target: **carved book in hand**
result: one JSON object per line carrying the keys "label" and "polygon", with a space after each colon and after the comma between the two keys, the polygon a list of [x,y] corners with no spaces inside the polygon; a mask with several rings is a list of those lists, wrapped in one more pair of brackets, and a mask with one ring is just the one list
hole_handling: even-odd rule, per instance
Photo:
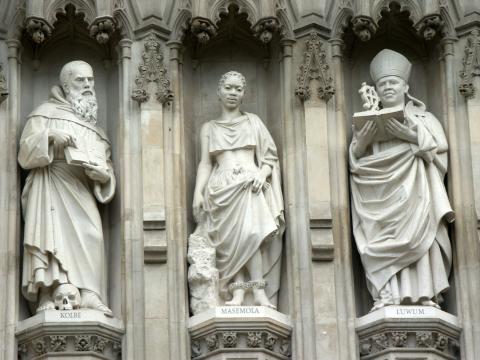
{"label": "carved book in hand", "polygon": [[386,121],[391,118],[394,118],[401,123],[404,123],[405,121],[403,108],[399,107],[392,108],[386,108],[379,110],[371,110],[360,112],[354,113],[353,118],[353,123],[355,127],[356,131],[360,131],[365,125],[368,121],[372,120],[375,122],[377,130],[373,141],[376,142],[392,140],[396,137],[389,133],[385,128]]}
{"label": "carved book in hand", "polygon": [[107,163],[106,155],[104,145],[99,142],[89,143],[77,138],[76,143],[77,147],[69,146],[64,148],[66,163],[73,165],[77,165],[81,166],[82,164],[87,163],[94,165],[102,166],[104,168],[108,168]]}

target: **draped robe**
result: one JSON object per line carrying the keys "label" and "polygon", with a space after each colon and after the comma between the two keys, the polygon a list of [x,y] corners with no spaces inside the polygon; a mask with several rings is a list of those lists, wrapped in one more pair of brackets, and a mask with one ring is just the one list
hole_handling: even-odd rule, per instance
{"label": "draped robe", "polygon": [[353,232],[366,274],[369,289],[376,302],[385,297],[395,304],[407,304],[429,299],[441,300],[441,293],[449,288],[448,280],[452,257],[446,222],[453,221],[454,217],[443,181],[447,170],[447,154],[448,146],[442,126],[434,116],[412,102],[406,104],[405,113],[408,124],[418,132],[418,146],[398,139],[384,142],[373,143],[369,152],[364,157],[356,158],[353,152],[356,141],[355,136],[350,147],[350,161]]}
{"label": "draped robe", "polygon": [[[216,265],[219,271],[221,294],[226,298],[228,284],[258,250],[262,253],[263,267],[262,272],[267,285],[265,291],[271,302],[276,304],[280,281],[280,270],[282,247],[282,236],[285,226],[279,162],[276,147],[270,134],[257,115],[245,113],[245,115],[228,122],[214,120],[209,123],[210,154],[214,155],[226,150],[233,150],[241,148],[254,148],[256,165],[249,168],[232,164],[231,168],[221,170],[216,161],[205,190],[206,210],[206,228],[208,236],[216,250]],[[251,190],[251,178],[265,163],[273,169],[267,185],[258,195]]]}
{"label": "draped robe", "polygon": [[[22,292],[29,301],[36,301],[40,287],[51,287],[63,283],[70,283],[81,289],[91,290],[99,295],[101,299],[106,300],[106,268],[102,224],[96,201],[107,204],[113,197],[115,190],[115,179],[110,158],[110,143],[101,129],[78,118],[74,113],[59,87],[53,87],[51,99],[34,110],[29,116],[21,137],[18,161],[22,168],[30,170],[22,194],[22,206],[25,223]],[[105,185],[89,179],[81,166],[69,165],[65,162],[64,149],[48,141],[49,129],[65,130],[77,138],[81,138],[85,146],[104,150],[110,178]]]}

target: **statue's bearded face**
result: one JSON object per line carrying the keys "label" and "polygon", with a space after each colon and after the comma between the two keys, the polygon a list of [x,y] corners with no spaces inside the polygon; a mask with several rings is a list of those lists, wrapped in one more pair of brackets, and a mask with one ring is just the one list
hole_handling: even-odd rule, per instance
{"label": "statue's bearded face", "polygon": [[63,88],[66,94],[67,99],[71,104],[75,113],[85,121],[93,123],[96,123],[97,113],[97,102],[94,87],[93,69],[87,64],[82,64],[74,68],[73,68],[67,81],[63,84]]}
{"label": "statue's bearded face", "polygon": [[376,86],[377,92],[383,106],[384,107],[393,107],[398,106],[404,104],[405,100],[405,95],[408,91],[408,86],[405,81],[401,78],[397,76],[385,76],[376,82]]}

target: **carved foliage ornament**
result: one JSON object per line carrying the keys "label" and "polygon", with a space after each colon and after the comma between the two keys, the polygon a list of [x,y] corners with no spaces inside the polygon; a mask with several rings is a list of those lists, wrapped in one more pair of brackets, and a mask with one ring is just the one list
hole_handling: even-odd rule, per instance
{"label": "carved foliage ornament", "polygon": [[284,356],[290,356],[291,352],[291,344],[289,338],[282,337],[269,331],[222,331],[220,330],[191,340],[192,357],[204,356],[220,348],[229,349],[265,349]]}
{"label": "carved foliage ornament", "polygon": [[3,65],[4,64],[0,63],[0,104],[5,100],[8,95],[6,78],[3,71]]}
{"label": "carved foliage ornament", "polygon": [[197,38],[200,43],[205,45],[212,38],[217,34],[217,28],[212,21],[206,18],[200,17],[195,17],[191,23],[191,31]]}
{"label": "carved foliage ornament", "polygon": [[156,98],[161,104],[169,102],[174,98],[170,86],[170,81],[167,77],[167,70],[163,63],[163,55],[161,52],[161,47],[157,37],[152,33],[147,39],[144,45],[145,49],[142,55],[143,62],[138,67],[138,74],[135,80],[136,86],[132,93],[132,99],[140,103],[147,101],[149,99],[148,90],[148,84],[154,82],[157,87]]}
{"label": "carved foliage ornament", "polygon": [[35,43],[40,44],[44,42],[52,33],[52,26],[44,19],[37,17],[33,17],[33,16],[26,19],[25,23],[25,27],[27,32]]}
{"label": "carved foliage ornament", "polygon": [[280,26],[278,19],[274,17],[268,17],[259,20],[252,28],[254,33],[254,36],[267,45],[272,39],[274,33],[279,32]]}
{"label": "carved foliage ornament", "polygon": [[427,41],[431,40],[438,34],[443,35],[444,31],[444,27],[445,23],[444,22],[439,14],[433,14],[423,17],[415,26],[417,33]]}
{"label": "carved foliage ornament", "polygon": [[463,68],[460,73],[461,81],[459,88],[460,93],[467,98],[472,98],[475,94],[475,89],[473,83],[473,76],[480,76],[480,30],[474,29],[467,38],[467,43],[465,49],[465,53],[463,61]]}
{"label": "carved foliage ornament", "polygon": [[[412,349],[424,348],[431,349],[442,352],[449,355],[454,355],[458,347],[458,342],[454,339],[444,334],[437,331],[396,331],[388,332],[378,333],[360,340],[360,352],[361,356],[370,356],[386,349],[401,348]],[[410,338],[411,342],[406,341]]]}
{"label": "carved foliage ornament", "polygon": [[374,34],[377,30],[378,26],[376,25],[374,21],[371,17],[367,16],[360,15],[352,19],[352,24],[353,30],[357,37],[362,41],[369,41]]}
{"label": "carved foliage ornament", "polygon": [[103,16],[95,19],[89,27],[89,33],[92,38],[96,39],[97,42],[101,44],[106,44],[110,40],[111,36],[117,28],[116,23],[113,17],[109,16]]}
{"label": "carved foliage ornament", "polygon": [[108,346],[113,354],[121,354],[121,345],[119,342],[108,339],[98,335],[49,335],[43,337],[37,338],[32,341],[19,344],[18,352],[26,356],[35,354],[36,356],[45,354],[67,352],[68,349],[68,344],[71,344],[75,352],[80,352],[93,351],[100,354],[104,354]]}
{"label": "carved foliage ornament", "polygon": [[302,100],[308,100],[312,94],[309,85],[310,81],[317,78],[321,84],[318,90],[318,96],[323,100],[328,101],[334,93],[333,80],[329,71],[329,66],[326,61],[326,53],[322,48],[323,44],[320,39],[317,33],[313,32],[310,36],[310,38],[306,43],[306,50],[304,54],[304,60],[299,69],[299,73],[297,77],[297,81],[295,93]]}

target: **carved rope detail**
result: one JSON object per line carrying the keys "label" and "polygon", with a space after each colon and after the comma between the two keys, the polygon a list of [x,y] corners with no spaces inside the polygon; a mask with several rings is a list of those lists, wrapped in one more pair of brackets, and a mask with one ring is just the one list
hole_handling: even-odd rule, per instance
{"label": "carved rope detail", "polygon": [[306,49],[304,53],[304,60],[299,69],[296,86],[295,93],[300,99],[304,101],[309,99],[311,95],[311,91],[309,85],[310,81],[317,78],[321,84],[318,89],[318,96],[323,100],[328,101],[334,93],[333,80],[329,72],[329,66],[326,61],[326,53],[322,48],[323,44],[320,39],[317,33],[313,32],[310,36],[306,43]]}
{"label": "carved rope detail", "polygon": [[[121,343],[117,341],[111,340],[99,335],[46,335],[18,345],[18,353],[25,357],[28,353],[35,354],[36,356],[53,353],[67,352],[67,344],[69,343],[73,344],[74,352],[80,352],[93,351],[100,354],[104,354],[107,347],[111,347],[112,354],[121,354]],[[72,351],[68,349],[69,354]]]}
{"label": "carved rope detail", "polygon": [[289,338],[282,337],[269,331],[218,331],[206,335],[191,339],[192,358],[200,357],[212,352],[222,349],[264,349],[287,357],[291,355],[291,343]]}
{"label": "carved rope detail", "polygon": [[463,67],[460,73],[461,82],[459,86],[459,90],[462,95],[467,98],[471,98],[475,96],[475,88],[473,84],[473,76],[480,76],[480,31],[477,29],[473,29],[467,39],[467,43],[465,49],[465,54],[463,60]]}
{"label": "carved rope detail", "polygon": [[156,98],[161,104],[169,102],[173,99],[173,94],[170,87],[170,81],[167,77],[167,70],[163,63],[163,55],[161,51],[161,46],[156,35],[151,34],[147,39],[144,45],[145,49],[142,54],[143,62],[138,67],[138,74],[135,80],[136,87],[132,93],[132,99],[140,103],[147,101],[149,98],[147,91],[148,84],[152,82],[157,84]]}
{"label": "carved rope detail", "polygon": [[430,349],[442,352],[453,356],[458,350],[458,341],[443,333],[436,331],[425,331],[388,331],[371,335],[360,339],[359,348],[361,357],[367,356],[386,350],[393,350],[397,348],[424,349]]}

